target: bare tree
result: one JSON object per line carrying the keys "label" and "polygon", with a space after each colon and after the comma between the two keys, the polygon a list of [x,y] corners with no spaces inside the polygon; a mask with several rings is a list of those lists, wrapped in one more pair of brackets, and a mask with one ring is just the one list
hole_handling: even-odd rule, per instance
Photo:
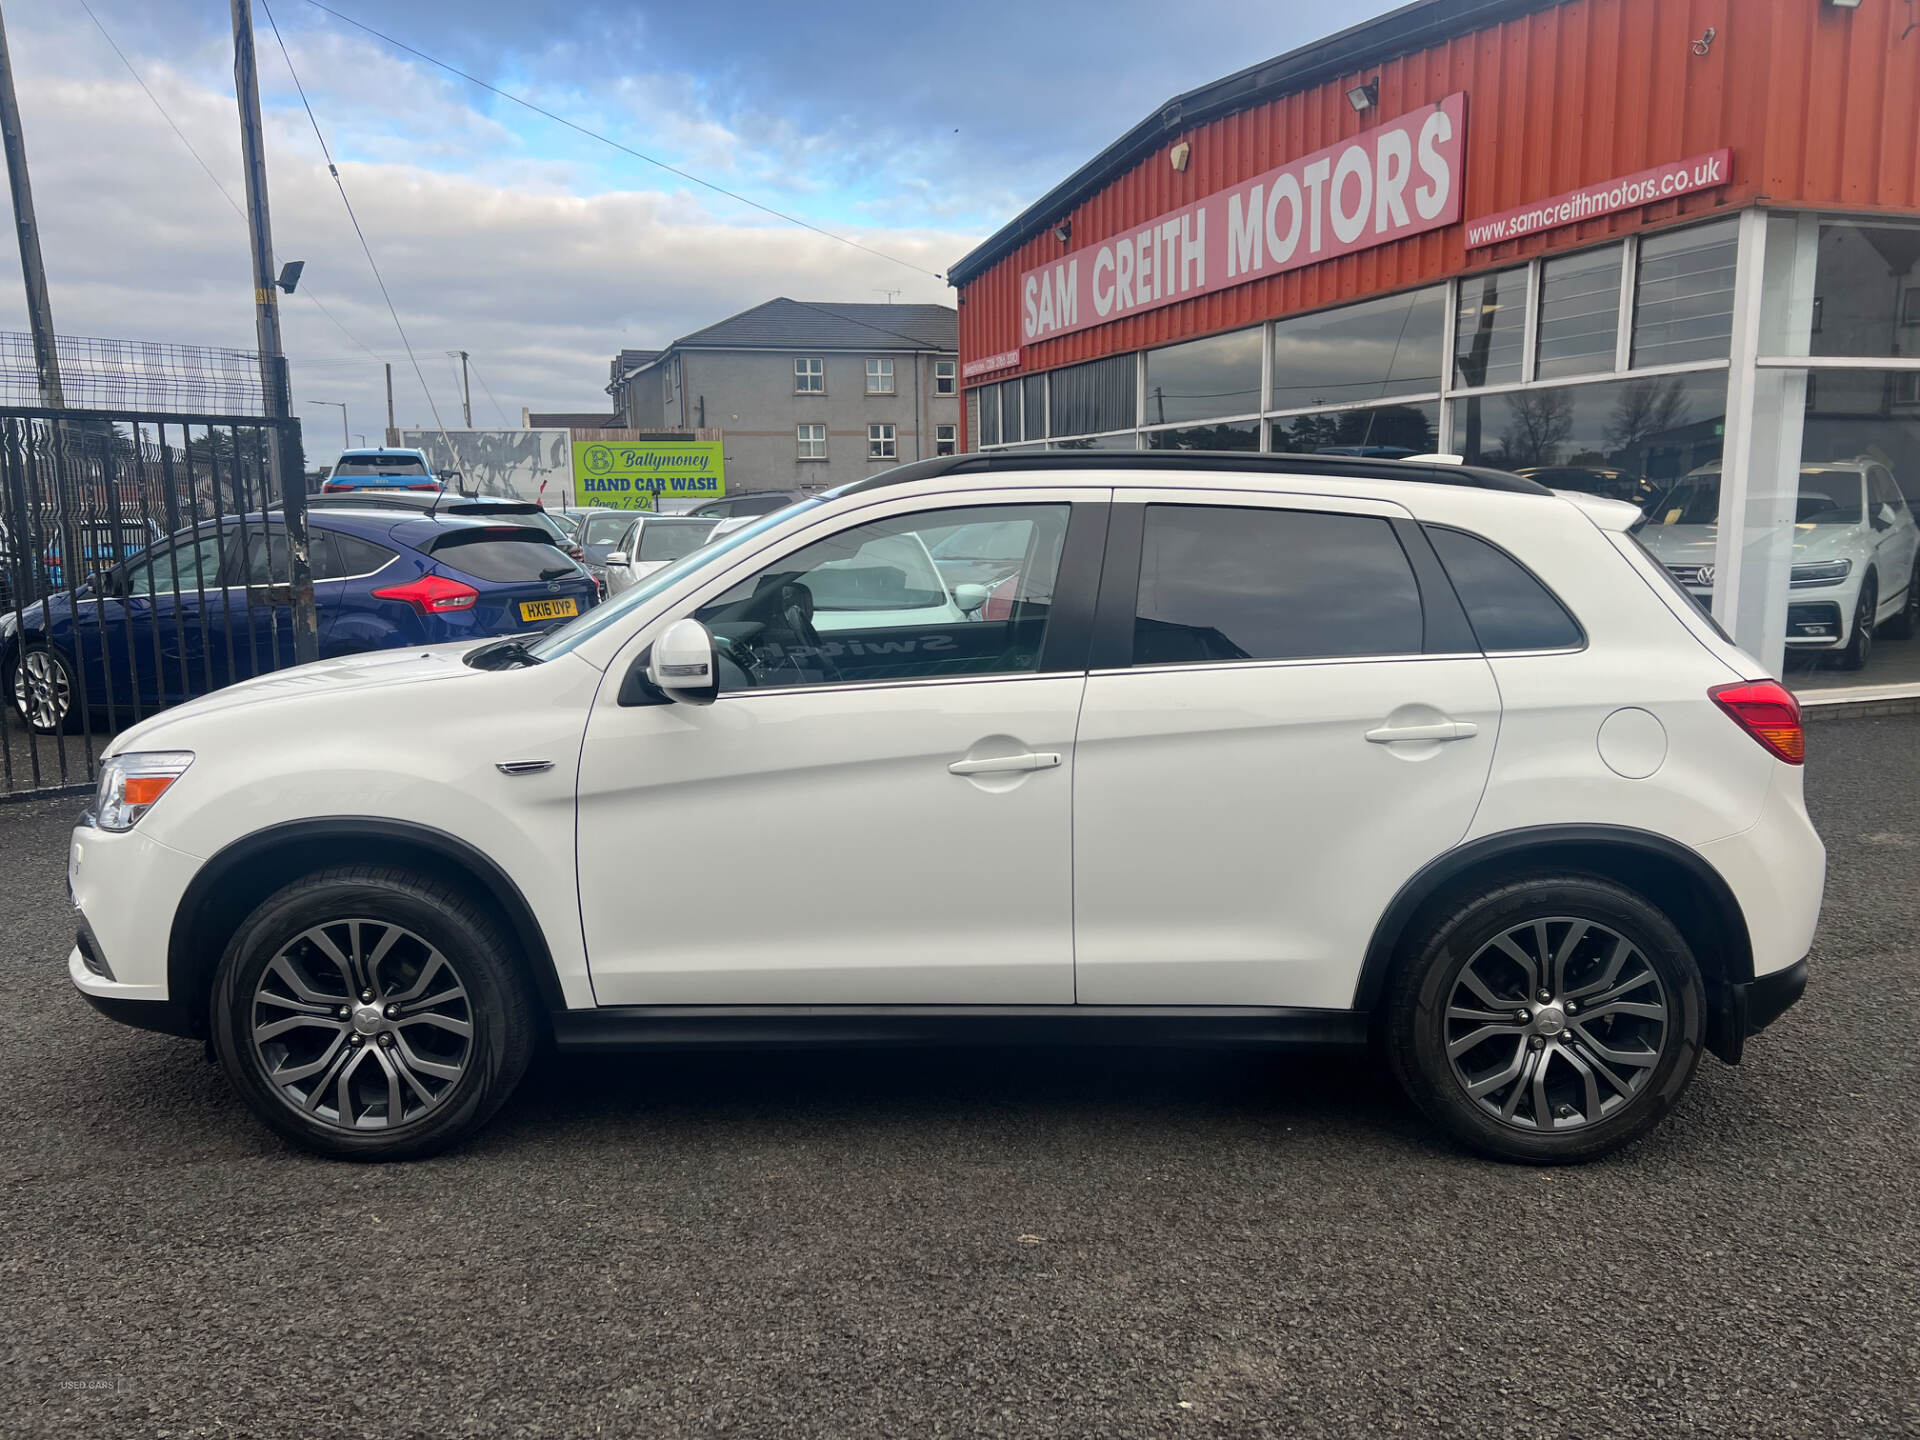
{"label": "bare tree", "polygon": [[1510,468],[1558,464],[1560,447],[1570,438],[1573,428],[1573,399],[1565,390],[1515,392],[1509,399],[1509,421],[1501,436],[1503,464]]}
{"label": "bare tree", "polygon": [[1633,382],[1625,386],[1603,431],[1603,447],[1610,456],[1623,457],[1637,450],[1647,442],[1684,426],[1690,421],[1690,409],[1683,380],[1677,376]]}

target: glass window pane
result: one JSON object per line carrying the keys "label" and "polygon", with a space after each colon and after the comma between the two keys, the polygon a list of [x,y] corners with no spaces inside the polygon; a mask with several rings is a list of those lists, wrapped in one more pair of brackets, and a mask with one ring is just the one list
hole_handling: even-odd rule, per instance
{"label": "glass window pane", "polygon": [[1465,278],[1460,283],[1459,309],[1456,318],[1454,384],[1460,388],[1519,382],[1522,376],[1527,280],[1525,267]]}
{"label": "glass window pane", "polygon": [[1028,440],[1044,437],[1046,433],[1046,378],[1043,374],[1026,377],[1022,383],[1025,435]]}
{"label": "glass window pane", "polygon": [[498,531],[461,531],[446,535],[433,544],[430,553],[443,565],[472,577],[505,583],[578,578],[585,579],[584,572],[563,552],[530,531],[503,534]]}
{"label": "glass window pane", "polygon": [[1434,453],[1438,446],[1439,402],[1425,402],[1291,417],[1272,421],[1271,450],[1278,453],[1310,454],[1314,453],[1391,458]]}
{"label": "glass window pane", "polygon": [[337,567],[332,573],[324,576],[316,569],[313,578],[350,578],[372,574],[394,559],[396,552],[374,542],[341,532],[329,532],[331,541],[330,563]]}
{"label": "glass window pane", "polygon": [[1723,445],[1727,376],[1721,371],[1522,391],[1455,400],[1454,447],[1470,463],[1488,464],[1540,479],[1556,488],[1580,490],[1646,503],[1698,467],[1719,460]]}
{"label": "glass window pane", "polygon": [[1277,322],[1273,347],[1272,406],[1281,409],[1437,391],[1440,385],[1445,286],[1437,286]]}
{"label": "glass window pane", "polygon": [[1248,420],[1146,432],[1146,448],[1160,450],[1201,450],[1258,451],[1260,422]]}
{"label": "glass window pane", "polygon": [[1729,357],[1738,221],[1729,220],[1644,238],[1640,244],[1635,295],[1631,364],[1637,368]]}
{"label": "glass window pane", "polygon": [[1136,422],[1136,378],[1135,357],[1129,354],[1050,371],[1052,432],[1057,435],[1084,435],[1132,428]]}
{"label": "glass window pane", "polygon": [[793,552],[694,612],[719,642],[722,692],[751,688],[865,682],[935,676],[1032,672],[1038,666],[1069,509],[1066,505],[950,507],[860,525]]}
{"label": "glass window pane", "polygon": [[1050,448],[1057,450],[1131,451],[1137,448],[1135,436],[1131,431],[1118,434],[1065,440],[1053,442]]}
{"label": "glass window pane", "polygon": [[643,521],[641,526],[637,559],[646,562],[677,560],[702,546],[717,521],[679,520],[670,517]]}
{"label": "glass window pane", "polygon": [[1010,379],[999,384],[1001,415],[1000,439],[1004,443],[1017,443],[1026,438],[1023,423],[1023,382],[1019,379]]}
{"label": "glass window pane", "polygon": [[1478,537],[1448,527],[1428,526],[1426,531],[1466,611],[1480,645],[1488,652],[1566,648],[1582,644],[1582,632],[1556,597],[1541,582],[1504,551]]}
{"label": "glass window pane", "polygon": [[218,588],[221,583],[220,567],[222,544],[221,536],[210,529],[196,538],[189,537],[172,546],[150,551],[127,571],[127,593],[134,597]]}
{"label": "glass window pane", "polygon": [[1214,336],[1146,352],[1146,423],[1153,424],[1259,412],[1261,330],[1252,329]]}
{"label": "glass window pane", "polygon": [[229,574],[245,574],[249,586],[285,585],[290,583],[290,560],[286,530],[280,525],[265,526],[248,524],[243,527],[237,525],[228,534]]}
{"label": "glass window pane", "polygon": [[1622,253],[1618,245],[1546,261],[1542,268],[1536,379],[1548,379],[1614,369],[1619,306]]}
{"label": "glass window pane", "polygon": [[1920,224],[1821,222],[1819,225],[1811,351],[1813,355],[1875,357],[1920,355]]}
{"label": "glass window pane", "polygon": [[991,446],[1000,443],[1001,436],[999,420],[999,386],[995,384],[978,387],[974,392],[974,407],[978,413],[977,444],[983,446]]}
{"label": "glass window pane", "polygon": [[1155,504],[1147,508],[1136,613],[1133,665],[1182,664],[1238,660],[1419,653],[1424,618],[1410,565],[1388,521],[1372,517],[1241,507]]}

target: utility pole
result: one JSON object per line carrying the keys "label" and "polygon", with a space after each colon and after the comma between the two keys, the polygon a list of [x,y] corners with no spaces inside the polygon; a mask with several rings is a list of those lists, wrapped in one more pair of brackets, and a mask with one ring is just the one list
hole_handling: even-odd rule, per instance
{"label": "utility pole", "polygon": [[393,433],[395,426],[392,371],[391,362],[385,364],[386,399],[387,403],[387,427],[388,433],[383,442],[389,444],[395,443]]}
{"label": "utility pole", "polygon": [[461,363],[461,371],[463,402],[463,421],[465,428],[472,429],[470,388],[468,368],[468,352],[461,350],[456,352]]}
{"label": "utility pole", "polygon": [[[290,417],[290,396],[282,345],[274,269],[251,0],[230,0],[234,47],[234,78],[240,118],[256,320],[266,415],[283,421]],[[317,629],[303,476],[291,477],[284,452],[291,431],[282,424],[268,448],[269,476],[279,496],[288,538],[295,659],[302,664],[318,658]]]}
{"label": "utility pole", "polygon": [[50,409],[64,406],[49,296],[36,223],[21,124],[3,18],[0,18],[0,134],[3,138],[23,272],[41,403]]}

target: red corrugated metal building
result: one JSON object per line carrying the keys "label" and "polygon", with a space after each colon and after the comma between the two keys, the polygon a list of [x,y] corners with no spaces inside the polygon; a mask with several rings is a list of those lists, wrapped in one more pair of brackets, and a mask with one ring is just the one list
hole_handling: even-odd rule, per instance
{"label": "red corrugated metal building", "polygon": [[[1725,465],[1716,610],[1763,657],[1819,637],[1794,630],[1788,612],[1793,490],[1802,461],[1870,453],[1917,500],[1920,496],[1920,0],[1427,0],[1173,99],[955,265],[968,448],[1441,449],[1513,468],[1589,472],[1569,485],[1636,497]],[[1620,419],[1653,408],[1665,429]]]}

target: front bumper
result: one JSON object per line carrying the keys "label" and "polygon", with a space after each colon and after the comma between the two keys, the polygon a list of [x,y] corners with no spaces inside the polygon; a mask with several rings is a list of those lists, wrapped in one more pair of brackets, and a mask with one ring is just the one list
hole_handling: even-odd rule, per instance
{"label": "front bumper", "polygon": [[1727,1064],[1739,1064],[1747,1040],[1765,1029],[1802,998],[1808,981],[1808,961],[1804,958],[1787,968],[1761,976],[1750,982],[1726,986],[1714,1013],[1708,1048]]}
{"label": "front bumper", "polygon": [[89,965],[81,947],[76,944],[68,958],[69,977],[74,986],[94,1009],[108,1018],[133,1027],[181,1037],[197,1038],[204,1034],[204,1024],[198,1024],[184,1005],[166,998],[164,986],[123,984],[100,976]]}

